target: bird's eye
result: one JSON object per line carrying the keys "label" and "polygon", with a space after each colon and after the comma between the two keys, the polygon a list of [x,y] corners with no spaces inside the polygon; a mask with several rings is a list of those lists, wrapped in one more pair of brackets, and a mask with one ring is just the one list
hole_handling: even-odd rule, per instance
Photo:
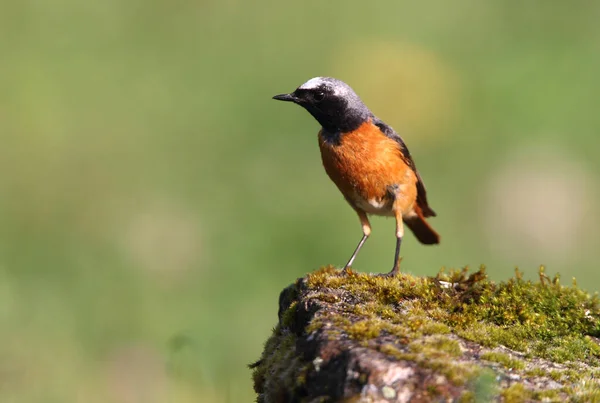
{"label": "bird's eye", "polygon": [[324,92],[320,91],[319,91],[314,94],[314,100],[318,102],[322,101],[325,97],[325,96]]}

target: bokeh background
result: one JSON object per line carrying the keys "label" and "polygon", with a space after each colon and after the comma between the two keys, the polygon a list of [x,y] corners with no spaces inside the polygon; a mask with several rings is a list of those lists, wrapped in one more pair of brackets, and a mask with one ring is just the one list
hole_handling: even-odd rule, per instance
{"label": "bokeh background", "polygon": [[[585,1],[484,2],[476,0],[414,2],[391,0],[366,3],[351,0],[294,2],[173,0],[84,2],[71,0],[0,2],[0,402],[145,402],[246,402],[254,400],[247,364],[257,359],[275,321],[279,291],[296,278],[325,264],[343,265],[361,236],[359,221],[323,172],[316,142],[317,123],[301,108],[270,100],[273,94],[288,92],[313,76],[331,75],[349,82],[376,114],[402,134],[416,160],[438,217],[430,222],[443,235],[440,247],[422,247],[408,234],[403,249],[403,271],[432,276],[441,268],[487,265],[490,276],[498,281],[511,275],[517,265],[532,279],[541,263],[569,284],[573,276],[589,291],[600,289],[598,226],[600,173],[600,2]],[[358,271],[386,272],[392,264],[394,220],[374,218],[374,233],[355,264]]]}

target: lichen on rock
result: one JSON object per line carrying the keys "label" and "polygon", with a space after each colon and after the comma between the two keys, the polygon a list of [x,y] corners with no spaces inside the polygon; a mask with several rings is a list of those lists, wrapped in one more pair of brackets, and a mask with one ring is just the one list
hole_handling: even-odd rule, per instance
{"label": "lichen on rock", "polygon": [[495,283],[488,279],[483,268],[469,275],[467,270],[438,273],[435,277],[421,277],[405,274],[392,278],[352,272],[347,276],[330,266],[309,274],[282,291],[279,302],[279,322],[265,346],[261,359],[252,365],[254,385],[259,403],[338,401],[354,402],[503,401],[511,402],[544,400],[591,401],[600,398],[600,308],[597,296],[591,296],[576,286],[562,286],[558,276],[549,278],[540,267],[539,281],[525,281],[519,271],[507,282]]}

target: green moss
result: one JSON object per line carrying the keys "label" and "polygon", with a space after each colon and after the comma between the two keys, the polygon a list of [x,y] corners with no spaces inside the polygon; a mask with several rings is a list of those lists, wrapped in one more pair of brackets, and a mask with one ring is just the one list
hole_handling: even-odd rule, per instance
{"label": "green moss", "polygon": [[532,392],[527,389],[521,384],[516,383],[505,389],[501,391],[501,395],[505,403],[522,403],[527,401],[533,397]]}
{"label": "green moss", "polygon": [[[464,338],[491,348],[501,345],[539,357],[561,362],[576,361],[597,362],[600,358],[600,348],[585,335],[600,336],[600,310],[597,296],[592,297],[574,286],[564,286],[560,284],[559,277],[549,278],[541,267],[539,273],[540,282],[524,281],[521,273],[517,271],[515,277],[503,283],[494,283],[488,279],[483,268],[469,275],[466,270],[441,272],[434,278],[425,278],[402,274],[396,278],[380,277],[356,273],[344,276],[330,266],[308,275],[306,285],[314,290],[323,287],[345,289],[362,302],[353,307],[362,316],[384,319],[388,323],[402,323],[402,331],[408,335],[446,333],[451,331]],[[391,307],[401,303],[411,315],[402,315]],[[354,334],[362,339],[367,335],[360,328]],[[388,329],[395,333],[401,329]],[[381,326],[372,322],[381,331]]]}
{"label": "green moss", "polygon": [[426,359],[424,360],[417,360],[417,363],[422,367],[431,369],[445,376],[450,382],[456,386],[461,386],[477,377],[482,369],[474,364],[463,362],[456,362],[446,359]]}
{"label": "green moss", "polygon": [[[355,339],[360,345],[374,348],[398,360],[408,360],[443,375],[455,385],[473,385],[487,371],[464,357],[458,337],[488,348],[502,346],[524,353],[524,361],[496,351],[481,353],[482,359],[499,363],[507,370],[520,372],[521,376],[548,377],[557,381],[580,385],[567,392],[577,395],[580,402],[599,395],[594,378],[599,376],[592,367],[600,365],[600,348],[593,338],[600,336],[600,308],[598,297],[589,295],[575,286],[563,286],[558,276],[548,278],[543,267],[539,271],[539,281],[526,281],[519,271],[507,282],[495,283],[488,279],[484,268],[470,274],[465,270],[440,271],[435,277],[418,277],[403,273],[394,279],[352,272],[347,276],[330,266],[310,274],[297,284],[292,299],[303,293],[321,302],[334,305],[335,309],[319,311],[304,328],[305,335],[321,331],[331,340]],[[295,374],[283,381],[281,385],[303,384],[310,366],[297,360],[289,369],[289,361],[293,354],[296,336],[285,333],[285,328],[293,323],[297,315],[297,301],[292,301],[283,315],[281,323],[264,350],[274,354],[255,369],[255,385],[265,380],[265,368]],[[522,401],[533,398],[555,398],[566,390],[550,390],[534,394],[518,383],[497,390],[494,382],[493,390],[507,402]],[[527,359],[534,357],[564,363],[565,367],[549,372],[534,368],[525,370]],[[380,336],[394,336],[395,343],[379,345],[374,340]],[[479,393],[464,393],[460,401],[479,401]],[[288,367],[277,366],[281,358],[288,360]],[[344,302],[338,295],[351,296],[351,303]],[[274,346],[272,339],[280,340]]]}
{"label": "green moss", "polygon": [[[427,342],[424,343],[414,342],[408,345],[408,351],[403,351],[395,346],[388,344],[380,346],[379,350],[399,360],[413,361],[423,368],[431,369],[444,376],[451,382],[456,385],[463,385],[468,381],[477,376],[479,372],[479,368],[472,364],[467,362],[461,362],[449,360],[449,357],[454,357],[461,352],[458,344],[454,345],[452,340],[444,341],[440,344],[436,341],[431,343]],[[435,345],[443,345],[445,349],[439,350],[435,349]]]}
{"label": "green moss", "polygon": [[481,354],[480,358],[484,360],[495,362],[502,364],[505,368],[510,369],[522,370],[525,366],[524,362],[520,360],[511,358],[508,354],[497,352],[486,352]]}
{"label": "green moss", "polygon": [[[291,390],[296,387],[297,374],[300,362],[299,358],[295,356],[295,346],[297,338],[294,334],[283,329],[278,325],[273,332],[279,337],[271,337],[266,343],[261,360],[256,366],[253,373],[254,388],[258,393],[260,390],[271,389],[275,384],[275,389],[282,391]],[[266,387],[266,382],[271,382],[271,386]],[[277,379],[272,379],[275,373]]]}
{"label": "green moss", "polygon": [[316,294],[314,298],[319,300],[325,302],[333,303],[338,302],[338,298],[335,295],[323,293]]}
{"label": "green moss", "polygon": [[375,338],[379,335],[381,330],[381,326],[379,322],[375,319],[368,319],[366,320],[362,320],[348,325],[345,330],[348,335],[352,338],[359,340],[367,340]]}
{"label": "green moss", "polygon": [[469,390],[473,391],[473,396],[474,402],[490,402],[495,400],[495,398],[498,394],[498,383],[496,379],[497,375],[495,372],[489,369],[485,368],[480,373],[471,383]]}
{"label": "green moss", "polygon": [[397,348],[389,344],[386,344],[379,347],[380,351],[395,358],[399,360],[410,361],[416,361],[418,357],[418,354],[404,352]]}
{"label": "green moss", "polygon": [[597,387],[589,390],[586,390],[579,392],[574,391],[575,397],[574,401],[581,402],[599,402],[600,400],[600,391]]}
{"label": "green moss", "polygon": [[524,373],[529,377],[542,377],[547,375],[547,371],[541,368],[537,367],[536,368],[530,369],[529,369]]}
{"label": "green moss", "polygon": [[561,379],[564,380],[571,382],[569,383],[574,383],[580,380],[582,376],[583,375],[579,372],[574,370],[568,369],[563,371],[562,370],[562,375]]}
{"label": "green moss", "polygon": [[460,346],[458,342],[445,336],[437,335],[439,336],[431,336],[414,341],[408,345],[409,350],[426,354],[428,357],[433,358],[440,355],[454,357],[459,357],[462,353]]}
{"label": "green moss", "polygon": [[595,365],[600,364],[600,347],[586,335],[580,334],[568,334],[557,340],[545,341],[537,341],[531,343],[531,350],[534,355],[538,356],[542,356],[556,362],[560,363],[568,361],[584,361],[590,364]]}
{"label": "green moss", "polygon": [[288,309],[283,313],[281,321],[281,325],[284,327],[288,327],[292,324],[296,314],[297,308],[297,301],[293,301],[290,305]]}
{"label": "green moss", "polygon": [[427,339],[426,344],[434,350],[446,352],[448,354],[453,357],[458,357],[462,355],[462,350],[458,341],[443,337],[438,336]]}
{"label": "green moss", "polygon": [[476,396],[474,392],[470,391],[466,390],[468,391],[464,391],[459,398],[458,402],[461,403],[475,403],[476,401]]}
{"label": "green moss", "polygon": [[441,334],[447,334],[451,332],[450,328],[446,325],[441,323],[431,321],[426,321],[421,328],[422,333],[426,335]]}
{"label": "green moss", "polygon": [[532,393],[532,399],[539,401],[555,401],[560,400],[560,393],[566,393],[571,395],[570,390],[554,389],[548,389],[550,390],[537,391]]}

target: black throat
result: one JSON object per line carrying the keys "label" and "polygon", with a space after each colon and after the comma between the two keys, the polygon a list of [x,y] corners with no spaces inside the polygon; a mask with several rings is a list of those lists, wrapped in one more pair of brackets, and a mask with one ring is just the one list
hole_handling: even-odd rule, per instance
{"label": "black throat", "polygon": [[323,127],[321,131],[321,136],[325,142],[331,145],[335,145],[337,146],[341,144],[341,139],[342,133],[338,131],[336,132],[331,132],[327,129]]}
{"label": "black throat", "polygon": [[318,108],[312,105],[304,106],[310,114],[320,123],[323,128],[323,136],[326,140],[335,144],[339,143],[340,136],[344,134],[358,129],[364,123],[370,119],[373,115],[366,108],[362,109],[332,109]]}

